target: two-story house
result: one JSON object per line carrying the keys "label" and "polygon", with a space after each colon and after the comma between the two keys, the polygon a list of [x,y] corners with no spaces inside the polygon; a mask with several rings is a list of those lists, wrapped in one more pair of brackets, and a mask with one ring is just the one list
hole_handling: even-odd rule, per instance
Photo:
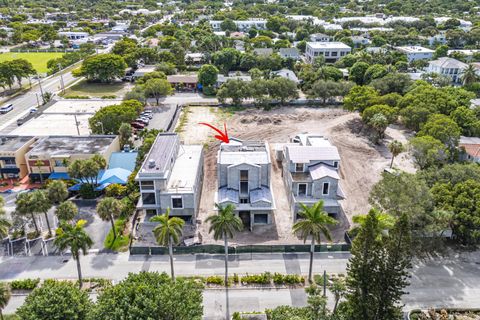
{"label": "two-story house", "polygon": [[272,223],[272,218],[273,210],[275,209],[271,186],[271,164],[269,148],[267,143],[255,141],[243,141],[232,138],[228,144],[222,143],[218,152],[217,163],[218,191],[216,195],[216,203],[224,206],[228,204],[233,204],[236,208],[235,212],[241,219],[245,227],[251,230],[256,225],[263,225]]}
{"label": "two-story house", "polygon": [[351,48],[347,45],[341,42],[307,42],[306,47],[305,55],[309,63],[313,63],[316,58],[322,56],[324,57],[326,62],[333,63],[337,61],[344,56],[351,52]]}
{"label": "two-story house", "polygon": [[200,145],[185,145],[181,144],[178,135],[174,133],[161,133],[157,137],[135,178],[139,183],[141,196],[136,208],[145,211],[147,219],[155,215],[162,214],[170,207],[170,216],[180,217],[189,223],[193,222],[197,214],[199,205],[202,186],[203,172],[203,147]]}
{"label": "two-story house", "polygon": [[298,219],[298,212],[300,208],[300,203],[310,206],[320,200],[324,200],[324,208],[327,213],[334,215],[340,213],[341,208],[338,200],[344,199],[343,193],[339,185],[339,180],[340,156],[336,147],[332,145],[326,138],[320,135],[312,134],[299,134],[292,139],[291,143],[283,145],[282,165],[283,167],[283,176],[291,209],[294,215],[294,220]]}
{"label": "two-story house", "polygon": [[0,179],[21,179],[28,174],[28,168],[25,159],[25,154],[36,139],[30,136],[0,136]]}

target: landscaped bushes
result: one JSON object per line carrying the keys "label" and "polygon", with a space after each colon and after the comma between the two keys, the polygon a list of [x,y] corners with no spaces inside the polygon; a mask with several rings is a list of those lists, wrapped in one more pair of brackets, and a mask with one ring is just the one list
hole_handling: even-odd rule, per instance
{"label": "landscaped bushes", "polygon": [[214,275],[215,276],[209,276],[205,279],[205,283],[208,284],[220,285],[224,285],[224,278],[222,276],[218,276]]}
{"label": "landscaped bushes", "polygon": [[283,284],[289,285],[304,284],[305,280],[303,276],[294,274],[283,275],[279,273],[274,273],[273,278],[273,280],[274,284],[279,285],[285,285]]}
{"label": "landscaped bushes", "polygon": [[251,275],[242,276],[241,279],[241,283],[244,284],[262,284],[266,285],[271,283],[272,276],[269,272],[265,272],[261,274]]}
{"label": "landscaped bushes", "polygon": [[15,280],[11,282],[10,283],[11,289],[14,290],[32,290],[37,287],[40,281],[40,279],[36,278],[38,279],[29,279]]}

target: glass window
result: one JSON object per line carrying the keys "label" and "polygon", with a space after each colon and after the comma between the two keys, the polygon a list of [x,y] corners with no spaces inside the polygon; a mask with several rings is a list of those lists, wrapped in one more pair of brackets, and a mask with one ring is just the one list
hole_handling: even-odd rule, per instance
{"label": "glass window", "polygon": [[295,166],[295,171],[298,172],[302,172],[304,171],[304,167],[303,164],[299,163],[296,163]]}
{"label": "glass window", "polygon": [[337,168],[338,168],[338,161],[334,161],[333,164],[334,167]]}
{"label": "glass window", "polygon": [[14,165],[16,164],[15,159],[16,158],[7,158],[9,159],[4,159],[5,166],[6,165]]}
{"label": "glass window", "polygon": [[172,208],[177,209],[182,209],[183,207],[183,200],[181,196],[179,197],[172,197]]}
{"label": "glass window", "polygon": [[240,202],[241,204],[245,204],[249,203],[248,198],[240,198]]}
{"label": "glass window", "polygon": [[145,190],[153,190],[154,188],[154,182],[152,181],[141,181],[141,188]]}
{"label": "glass window", "polygon": [[328,52],[325,52],[325,56],[327,57],[330,56],[330,52],[326,51]]}
{"label": "glass window", "polygon": [[307,192],[307,184],[304,184],[302,183],[298,185],[298,195],[301,196],[305,196]]}
{"label": "glass window", "polygon": [[338,54],[338,52],[334,51],[333,51],[331,55],[332,56],[337,56]]}
{"label": "glass window", "polygon": [[150,205],[155,205],[156,203],[155,198],[155,194],[153,193],[142,193],[142,198],[143,204]]}
{"label": "glass window", "polygon": [[268,224],[268,214],[254,214],[254,224]]}
{"label": "glass window", "polygon": [[324,195],[328,195],[329,193],[329,183],[327,182],[325,183],[323,183],[322,194]]}
{"label": "glass window", "polygon": [[248,181],[248,170],[240,170],[240,181]]}

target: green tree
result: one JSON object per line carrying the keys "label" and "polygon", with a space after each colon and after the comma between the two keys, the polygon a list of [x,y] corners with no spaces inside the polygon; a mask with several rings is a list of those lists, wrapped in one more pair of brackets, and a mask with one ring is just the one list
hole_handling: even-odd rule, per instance
{"label": "green tree", "polygon": [[236,31],[237,29],[237,27],[234,21],[228,18],[223,21],[222,20],[221,27],[222,31]]}
{"label": "green tree", "polygon": [[203,315],[202,296],[202,285],[197,283],[193,280],[178,278],[175,282],[165,273],[160,274],[156,272],[141,272],[139,273],[130,273],[126,278],[116,285],[107,288],[102,291],[98,297],[97,302],[90,315],[91,319],[96,320],[112,320],[123,319],[128,315],[127,319],[165,319],[188,320],[201,320]]}
{"label": "green tree", "polygon": [[310,259],[308,280],[312,283],[313,269],[313,261],[315,249],[315,244],[321,244],[321,237],[324,236],[326,240],[331,241],[331,235],[328,226],[338,223],[334,218],[330,217],[326,211],[324,211],[324,205],[323,200],[321,200],[309,207],[301,203],[301,209],[298,213],[301,218],[293,225],[292,229],[293,233],[298,234],[305,243],[309,237],[311,242],[310,249]]}
{"label": "green tree", "polygon": [[55,240],[55,245],[62,251],[70,249],[73,258],[76,262],[79,283],[79,287],[81,290],[83,284],[80,260],[80,253],[83,253],[83,255],[87,255],[89,250],[93,245],[93,241],[85,231],[84,226],[87,222],[84,220],[80,220],[74,225],[69,224],[64,222],[57,231],[57,236]]}
{"label": "green tree", "polygon": [[181,238],[183,231],[183,227],[185,222],[183,219],[176,217],[170,217],[170,208],[167,208],[166,213],[161,215],[158,215],[150,219],[151,222],[158,222],[159,224],[153,229],[153,233],[156,239],[158,244],[164,246],[168,247],[170,260],[171,274],[172,279],[175,280],[173,260],[173,245],[180,243]]}
{"label": "green tree", "polygon": [[232,48],[225,48],[221,50],[216,52],[212,56],[212,60],[215,66],[224,73],[226,74],[240,63],[241,55],[239,51]]}
{"label": "green tree", "polygon": [[11,297],[11,289],[9,284],[5,282],[0,282],[0,319],[2,320],[4,319],[3,315],[3,311],[6,307]]}
{"label": "green tree", "polygon": [[[0,238],[2,238],[2,239],[8,235],[8,231],[11,226],[11,225],[10,221],[5,218],[6,212],[4,208],[4,206],[5,202],[3,197],[1,195],[0,197]],[[1,310],[1,305],[0,308]]]}
{"label": "green tree", "polygon": [[412,82],[409,75],[404,73],[394,72],[389,72],[384,76],[380,78],[373,79],[369,84],[376,89],[380,94],[384,95],[390,93],[396,93],[403,94],[407,91],[410,86]]}
{"label": "green tree", "polygon": [[35,212],[42,213],[44,214],[45,220],[47,224],[48,229],[48,233],[51,238],[52,234],[50,223],[48,217],[48,212],[52,206],[52,204],[49,199],[47,191],[38,189],[34,191],[33,190],[31,197],[32,202],[33,209],[34,207]]}
{"label": "green tree", "polygon": [[119,128],[118,133],[120,141],[120,145],[122,149],[125,145],[126,145],[130,144],[130,140],[132,136],[132,128],[130,124],[128,123],[122,123]]}
{"label": "green tree", "polygon": [[430,136],[444,143],[448,150],[453,154],[458,143],[460,138],[461,130],[459,126],[449,117],[441,114],[435,114],[430,116],[418,134],[418,136]]}
{"label": "green tree", "polygon": [[173,89],[171,85],[167,80],[163,79],[149,79],[151,80],[147,80],[144,86],[145,93],[147,96],[151,96],[155,98],[156,102],[156,104],[158,107],[160,98],[169,95],[173,92]]}
{"label": "green tree", "polygon": [[477,74],[477,71],[473,64],[469,64],[466,68],[461,71],[461,80],[463,85],[470,85],[473,83],[478,82],[479,78]]}
{"label": "green tree", "polygon": [[462,129],[462,134],[466,136],[480,136],[480,117],[478,117],[473,109],[463,106],[461,106],[453,111],[450,116]]}
{"label": "green tree", "polygon": [[15,202],[16,208],[14,215],[27,216],[28,214],[31,218],[35,228],[36,234],[39,235],[40,233],[36,219],[36,215],[39,213],[36,210],[31,192],[27,193],[20,193],[18,194]]}
{"label": "green tree", "polygon": [[435,50],[434,54],[434,58],[437,59],[441,57],[446,57],[448,54],[449,47],[446,45],[439,45]]}
{"label": "green tree", "polygon": [[73,283],[66,281],[46,280],[41,287],[34,289],[32,293],[26,297],[24,304],[18,309],[16,313],[21,319],[28,320],[61,320],[65,319],[78,320],[86,319],[93,305],[86,291],[83,291],[76,287]]}
{"label": "green tree", "polygon": [[410,152],[413,156],[413,160],[416,166],[421,169],[425,169],[431,167],[437,167],[445,163],[450,156],[449,152],[445,145],[439,140],[427,135],[426,136],[415,137],[410,140]]}
{"label": "green tree", "polygon": [[112,231],[114,236],[114,241],[117,236],[115,226],[115,218],[118,217],[122,210],[122,203],[118,200],[114,198],[110,197],[105,197],[98,203],[96,209],[97,213],[102,220],[111,222]]}
{"label": "green tree", "polygon": [[397,156],[405,150],[404,146],[401,142],[397,140],[393,140],[392,142],[388,144],[388,148],[389,150],[392,154],[392,159],[390,164],[390,168],[394,167],[393,166],[393,162],[396,156]]}
{"label": "green tree", "polygon": [[350,68],[349,73],[349,80],[354,82],[358,85],[363,85],[365,82],[365,74],[369,67],[369,64],[364,62],[357,62]]}
{"label": "green tree", "polygon": [[377,113],[372,116],[372,117],[367,124],[375,130],[374,142],[377,143],[381,140],[384,136],[385,131],[388,126],[389,122],[387,117],[382,113]]}
{"label": "green tree", "polygon": [[93,134],[117,134],[122,123],[130,123],[135,120],[143,108],[143,104],[136,100],[127,100],[118,105],[112,105],[104,107],[97,111],[89,120],[89,125]]}
{"label": "green tree", "polygon": [[377,99],[379,95],[377,91],[373,88],[369,86],[361,86],[355,85],[350,91],[344,98],[344,107],[348,110],[352,111],[356,110],[362,113],[366,108],[375,104]]}
{"label": "green tree", "polygon": [[65,200],[68,196],[68,192],[66,184],[61,180],[54,180],[49,183],[47,187],[48,199],[49,199],[51,203],[57,204]]}
{"label": "green tree", "polygon": [[217,96],[218,100],[222,103],[226,103],[227,99],[231,99],[233,105],[241,105],[242,101],[247,98],[251,96],[252,94],[251,86],[247,83],[241,80],[237,79],[232,79],[234,80],[230,80],[223,84],[217,92]]}
{"label": "green tree", "polygon": [[112,54],[99,54],[93,56],[87,57],[83,62],[80,70],[80,74],[86,77],[88,81],[110,82],[117,78],[123,78],[127,65],[122,57],[118,55]]}
{"label": "green tree", "polygon": [[213,65],[208,64],[204,64],[199,70],[198,75],[198,80],[201,85],[205,87],[209,87],[215,85],[217,81],[218,75],[218,69]]}
{"label": "green tree", "polygon": [[68,222],[73,220],[78,213],[78,207],[71,201],[67,200],[59,204],[56,208],[55,213],[57,217],[60,221]]}
{"label": "green tree", "polygon": [[395,122],[397,117],[397,113],[395,109],[387,105],[372,105],[374,106],[367,107],[362,113],[362,119],[366,124],[370,123],[375,114],[381,114],[385,116],[389,124]]}
{"label": "green tree", "polygon": [[271,98],[279,100],[282,105],[288,100],[298,98],[298,91],[296,83],[292,80],[280,77],[278,77],[268,81],[267,83],[269,94]]}
{"label": "green tree", "polygon": [[369,84],[372,80],[382,78],[388,74],[388,71],[386,67],[382,65],[378,64],[374,64],[370,66],[369,66],[364,75],[364,82]]}
{"label": "green tree", "polygon": [[[225,264],[225,275],[224,281],[226,289],[228,286],[228,239],[233,238],[235,234],[243,229],[243,225],[241,219],[234,213],[235,209],[235,205],[229,204],[224,207],[216,203],[215,205],[219,213],[207,217],[206,222],[210,224],[209,233],[213,232],[213,236],[215,240],[223,239],[224,243],[225,257],[224,256]],[[230,318],[228,297],[228,293],[226,293],[227,298],[226,303],[226,319]]]}

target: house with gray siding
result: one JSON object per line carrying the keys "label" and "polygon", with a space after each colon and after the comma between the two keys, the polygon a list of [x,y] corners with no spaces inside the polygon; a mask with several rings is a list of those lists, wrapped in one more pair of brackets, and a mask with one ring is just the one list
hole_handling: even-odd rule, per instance
{"label": "house with gray siding", "polygon": [[344,199],[344,195],[339,184],[340,177],[339,172],[341,160],[337,148],[330,143],[326,138],[320,135],[312,134],[298,134],[288,144],[284,144],[281,152],[281,156],[284,182],[287,190],[288,198],[295,221],[298,217],[298,212],[300,208],[300,203],[310,206],[320,200],[324,200],[324,207],[325,211],[332,215],[339,214],[341,209],[338,200]]}
{"label": "house with gray siding", "polygon": [[273,210],[275,209],[274,200],[271,187],[271,164],[269,148],[267,143],[256,141],[243,141],[238,139],[232,138],[228,144],[222,143],[218,152],[217,163],[218,190],[215,202],[223,206],[229,204],[233,204],[236,208],[235,212],[241,219],[246,229],[252,230],[255,225],[263,225],[272,223]]}
{"label": "house with gray siding", "polygon": [[139,183],[141,196],[136,208],[144,211],[147,218],[164,213],[170,207],[170,216],[180,217],[188,223],[194,223],[198,210],[202,187],[203,171],[203,147],[200,145],[185,145],[181,144],[178,135],[174,133],[161,133],[157,137],[135,178]]}

